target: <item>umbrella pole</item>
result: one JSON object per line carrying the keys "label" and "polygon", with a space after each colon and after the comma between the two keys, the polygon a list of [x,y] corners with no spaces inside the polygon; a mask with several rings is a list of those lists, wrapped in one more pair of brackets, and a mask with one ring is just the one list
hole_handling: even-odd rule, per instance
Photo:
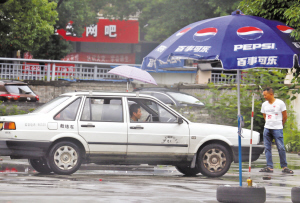
{"label": "umbrella pole", "polygon": [[248,186],[252,186],[251,173],[251,167],[252,151],[252,143],[253,127],[253,121],[254,117],[253,119],[254,113],[254,92],[252,95],[252,106],[251,121],[251,129],[250,144],[249,159],[249,177],[247,181],[248,182]]}
{"label": "umbrella pole", "polygon": [[127,82],[127,88],[126,92],[128,92],[128,79]]}
{"label": "umbrella pole", "polygon": [[[237,100],[238,104],[237,102],[238,110],[238,132],[241,132],[240,117],[240,70],[237,70],[237,95],[238,101]],[[238,148],[239,154],[238,152],[239,156],[239,182],[241,187],[242,185],[242,158],[241,141],[241,136],[239,133],[238,137],[238,141],[239,145]]]}

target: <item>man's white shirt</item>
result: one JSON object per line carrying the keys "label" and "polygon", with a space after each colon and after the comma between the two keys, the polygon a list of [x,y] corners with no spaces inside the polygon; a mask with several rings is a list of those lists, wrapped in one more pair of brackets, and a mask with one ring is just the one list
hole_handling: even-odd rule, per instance
{"label": "man's white shirt", "polygon": [[283,129],[282,120],[283,119],[282,112],[285,111],[286,111],[286,107],[285,103],[281,100],[279,99],[275,99],[274,103],[270,104],[268,101],[266,101],[262,104],[261,113],[262,113],[266,114],[266,120],[265,125],[264,127],[268,129]]}

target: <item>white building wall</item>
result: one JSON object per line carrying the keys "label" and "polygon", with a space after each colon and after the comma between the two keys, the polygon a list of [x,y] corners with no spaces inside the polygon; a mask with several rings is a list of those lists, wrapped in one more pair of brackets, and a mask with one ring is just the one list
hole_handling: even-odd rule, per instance
{"label": "white building wall", "polygon": [[172,85],[175,83],[185,83],[194,84],[195,82],[196,77],[196,73],[155,73],[149,72],[158,84],[167,85]]}
{"label": "white building wall", "polygon": [[81,44],[80,51],[83,52],[93,53],[106,54],[123,54],[132,53],[132,45],[130,44],[125,44],[115,43],[117,44],[109,43],[99,43],[85,42],[81,42]]}

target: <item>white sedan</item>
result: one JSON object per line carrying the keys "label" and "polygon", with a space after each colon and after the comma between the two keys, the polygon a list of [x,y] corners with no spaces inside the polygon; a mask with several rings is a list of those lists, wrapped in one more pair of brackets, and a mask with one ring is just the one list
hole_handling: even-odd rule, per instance
{"label": "white sedan", "polygon": [[[224,175],[228,170],[232,162],[238,162],[238,136],[236,127],[191,122],[159,100],[151,96],[137,93],[102,93],[104,92],[78,92],[66,93],[45,104],[31,113],[25,115],[5,116],[0,117],[0,156],[9,156],[13,159],[28,159],[33,168],[40,173],[52,173],[67,175],[76,172],[82,163],[93,163],[106,165],[111,164],[127,164],[174,165],[182,173],[186,175],[195,175],[200,173],[206,176],[217,177]],[[249,161],[250,131],[243,128],[242,149],[242,161]],[[252,161],[257,160],[264,149],[263,145],[259,145],[260,137],[259,133],[253,131],[253,148]],[[134,104],[138,104],[142,115],[138,122],[134,122],[130,117],[129,107]]]}

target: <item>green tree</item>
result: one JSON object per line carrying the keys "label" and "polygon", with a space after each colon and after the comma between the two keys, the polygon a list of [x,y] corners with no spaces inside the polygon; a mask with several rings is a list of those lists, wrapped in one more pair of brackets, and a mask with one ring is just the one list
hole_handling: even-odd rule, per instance
{"label": "green tree", "polygon": [[300,10],[300,1],[296,0],[254,0],[256,1],[250,0],[244,0],[240,3],[239,7],[245,14],[250,15],[259,16],[268,19],[273,20],[277,20],[287,24],[295,29],[292,33],[291,35],[295,37],[295,39],[300,40],[300,18],[299,14]]}
{"label": "green tree", "polygon": [[[284,80],[286,74],[286,70],[266,69],[251,69],[244,73],[243,76],[242,84],[240,87],[240,94],[241,114],[243,115],[245,124],[245,128],[250,129],[251,125],[252,99],[253,92],[255,96],[254,125],[254,129],[262,134],[264,126],[264,120],[262,115],[260,112],[262,103],[266,100],[263,97],[261,88],[272,87],[275,91],[275,97],[283,100],[288,101],[293,99],[290,95],[290,88],[289,88],[281,82]],[[236,94],[237,86],[233,83],[229,86],[225,86],[221,84],[216,84],[210,83],[209,88],[212,94],[207,98],[201,98],[201,95],[199,95],[201,101],[205,101],[205,108],[210,116],[214,119],[214,123],[220,124],[224,124],[228,125],[237,126],[237,92]],[[290,122],[294,122],[294,120]]]}
{"label": "green tree", "polygon": [[[293,33],[292,31],[291,36],[295,38],[295,40],[300,40],[300,18],[299,14],[300,10],[300,1],[296,0],[258,0],[254,1],[250,0],[244,0],[240,2],[239,8],[246,14],[249,15],[257,16],[272,20],[277,20],[282,22],[294,28]],[[300,78],[298,77],[300,74],[300,68],[297,68],[294,74],[294,81],[300,82]]]}
{"label": "green tree", "polygon": [[98,18],[98,14],[102,7],[103,7],[107,4],[108,0],[53,0],[56,2],[60,2],[58,9],[57,7],[58,16],[58,20],[55,26],[58,29],[63,28],[65,29],[67,24],[71,21],[73,21],[72,28],[73,26],[73,30],[69,30],[78,36],[81,36],[84,31],[84,28],[89,25],[94,24],[98,21],[97,16]]}
{"label": "green tree", "polygon": [[[72,20],[72,29],[68,30],[72,35],[81,36],[84,31],[85,27],[94,24],[98,21],[97,17],[98,13],[103,6],[107,4],[107,0],[61,0],[54,0],[58,5],[57,9],[58,15],[58,19],[54,27],[57,29],[66,29],[67,24]],[[59,60],[63,58],[72,51],[71,43],[62,38],[58,36],[53,35],[48,38],[51,39],[39,47],[40,48],[32,53],[34,58],[45,59]]]}
{"label": "green tree", "polygon": [[59,35],[51,35],[50,38],[50,40],[42,45],[38,50],[31,52],[34,57],[34,58],[41,59],[61,60],[63,58],[69,53],[72,51],[72,45],[64,39]]}
{"label": "green tree", "polygon": [[56,2],[48,2],[48,0],[8,0],[0,5],[0,42],[1,46],[0,53],[3,57],[9,52],[18,50],[25,51],[31,51],[36,50],[45,42],[49,40],[49,36],[54,33],[54,26],[56,22],[58,14],[55,9],[56,7]]}
{"label": "green tree", "polygon": [[117,0],[111,0],[109,4],[104,9],[104,16],[107,17],[117,19],[129,19],[130,16],[138,14],[138,18],[141,30],[145,35],[145,40],[152,41],[162,41],[181,28],[191,23],[205,19],[225,15],[229,15],[232,11],[236,9],[241,0],[183,0],[132,0],[125,0],[121,1]]}

